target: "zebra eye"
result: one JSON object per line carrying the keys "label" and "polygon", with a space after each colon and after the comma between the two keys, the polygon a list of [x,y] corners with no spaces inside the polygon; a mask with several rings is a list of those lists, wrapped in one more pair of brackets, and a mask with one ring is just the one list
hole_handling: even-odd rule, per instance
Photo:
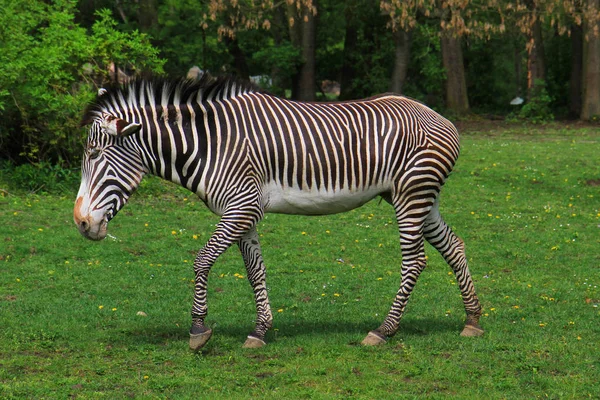
{"label": "zebra eye", "polygon": [[94,159],[98,158],[101,152],[101,150],[97,147],[93,147],[95,148],[91,148],[88,150],[88,154],[90,159]]}

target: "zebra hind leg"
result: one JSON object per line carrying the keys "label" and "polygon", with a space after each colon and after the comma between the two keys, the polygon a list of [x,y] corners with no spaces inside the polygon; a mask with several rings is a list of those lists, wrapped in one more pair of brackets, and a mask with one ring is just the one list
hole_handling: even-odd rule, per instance
{"label": "zebra hind leg", "polygon": [[436,248],[453,270],[460,288],[466,312],[466,324],[460,336],[479,336],[483,335],[484,331],[479,324],[479,320],[482,313],[482,308],[476,295],[472,278],[468,268],[464,247],[462,240],[456,236],[449,226],[445,222],[439,212],[437,200],[425,222],[424,235],[427,240],[432,246]]}
{"label": "zebra hind leg", "polygon": [[254,331],[249,334],[243,346],[245,348],[259,348],[266,344],[264,340],[266,332],[271,328],[273,319],[268,297],[266,286],[266,269],[263,260],[257,233],[255,228],[253,228],[239,240],[238,245],[245,263],[249,281],[253,289],[257,313],[256,325]]}

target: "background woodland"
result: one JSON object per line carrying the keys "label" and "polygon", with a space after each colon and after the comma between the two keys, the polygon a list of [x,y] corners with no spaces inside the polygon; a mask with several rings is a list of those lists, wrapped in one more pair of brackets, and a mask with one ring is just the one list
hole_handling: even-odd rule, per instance
{"label": "background woodland", "polygon": [[[85,131],[78,125],[82,111],[101,85],[146,73],[185,76],[192,67],[215,74],[231,74],[254,80],[271,92],[297,100],[323,101],[356,99],[391,90],[420,100],[452,119],[477,117],[544,122],[556,119],[576,119],[597,122],[600,112],[600,0],[406,0],[278,0],[134,0],[26,1],[0,0],[0,167],[20,165],[77,168]],[[523,104],[510,105],[515,98],[523,98]]]}

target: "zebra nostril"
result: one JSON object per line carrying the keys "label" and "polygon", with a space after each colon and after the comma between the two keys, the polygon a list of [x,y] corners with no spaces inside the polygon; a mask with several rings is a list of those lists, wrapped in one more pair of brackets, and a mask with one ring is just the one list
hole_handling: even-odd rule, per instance
{"label": "zebra nostril", "polygon": [[86,232],[88,231],[90,226],[87,220],[82,220],[79,227],[81,232]]}

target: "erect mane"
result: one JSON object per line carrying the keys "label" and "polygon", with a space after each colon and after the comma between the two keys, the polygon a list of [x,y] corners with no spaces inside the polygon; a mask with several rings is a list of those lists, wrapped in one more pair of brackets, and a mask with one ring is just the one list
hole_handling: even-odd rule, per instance
{"label": "erect mane", "polygon": [[224,76],[214,77],[204,73],[201,79],[195,80],[182,78],[176,79],[169,79],[160,77],[142,78],[136,78],[124,84],[113,84],[104,88],[94,101],[89,104],[84,113],[81,124],[83,126],[89,124],[100,114],[117,110],[122,111],[138,107],[168,105],[176,102],[185,103],[189,101],[215,101],[229,99],[245,93],[261,91],[258,87],[248,81],[232,76]]}

